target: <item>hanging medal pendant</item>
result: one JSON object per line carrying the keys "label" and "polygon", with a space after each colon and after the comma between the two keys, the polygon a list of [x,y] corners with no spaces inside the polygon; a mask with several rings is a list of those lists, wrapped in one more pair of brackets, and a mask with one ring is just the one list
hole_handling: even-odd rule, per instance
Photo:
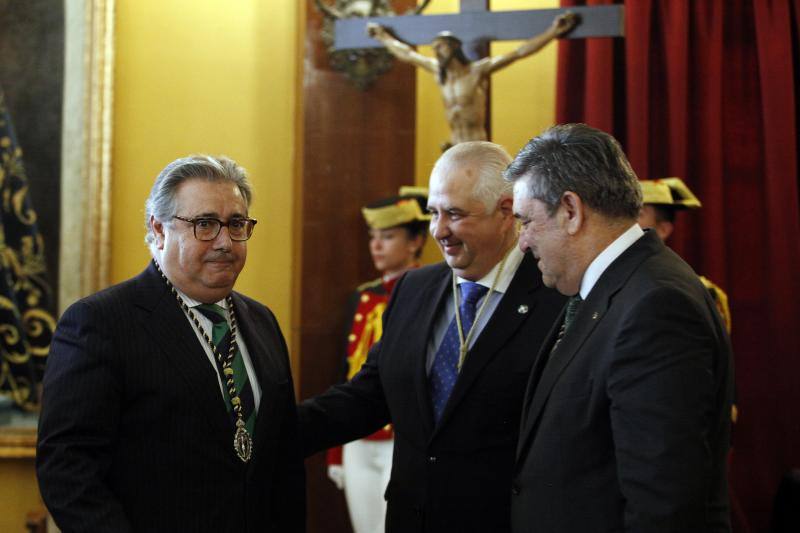
{"label": "hanging medal pendant", "polygon": [[169,289],[175,297],[180,307],[192,321],[208,345],[216,360],[223,370],[231,403],[237,418],[233,446],[236,453],[242,462],[247,463],[251,458],[253,446],[253,440],[246,429],[241,410],[241,402],[234,383],[233,370],[231,366],[237,350],[236,337],[237,329],[233,301],[230,295],[226,298],[227,307],[230,311],[230,342],[227,357],[221,354],[209,335],[205,331],[193,312],[183,300],[175,288],[161,270],[156,261],[155,265]]}
{"label": "hanging medal pendant", "polygon": [[247,431],[243,420],[239,419],[236,423],[237,427],[234,437],[234,448],[238,457],[244,462],[247,463],[251,458],[253,442],[251,437]]}

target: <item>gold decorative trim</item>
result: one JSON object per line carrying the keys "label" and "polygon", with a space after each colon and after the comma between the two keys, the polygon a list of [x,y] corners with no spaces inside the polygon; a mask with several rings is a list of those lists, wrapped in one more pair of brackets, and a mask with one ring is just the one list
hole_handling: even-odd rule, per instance
{"label": "gold decorative trim", "polygon": [[0,429],[0,459],[35,458],[36,446],[37,430],[34,428],[15,428],[5,427]]}
{"label": "gold decorative trim", "polygon": [[91,40],[87,49],[89,56],[89,66],[87,74],[91,81],[87,95],[89,102],[85,119],[88,125],[86,153],[87,159],[89,202],[90,209],[86,213],[89,231],[83,233],[94,237],[84,250],[83,273],[83,285],[89,294],[108,285],[110,262],[110,225],[111,161],[113,95],[114,29],[114,14],[115,0],[92,0],[87,7],[87,27],[91,28]]}
{"label": "gold decorative trim", "polygon": [[61,265],[59,283],[59,311],[76,300],[108,285],[110,266],[111,154],[113,126],[114,0],[78,0],[66,3],[66,55],[64,109],[64,129],[62,133],[62,225],[60,259]]}
{"label": "gold decorative trim", "polygon": [[679,177],[670,177],[653,180],[640,180],[640,184],[642,191],[644,204],[666,205],[676,208],[693,209],[703,206],[699,200]]}
{"label": "gold decorative trim", "polygon": [[398,194],[401,196],[421,196],[427,199],[429,192],[428,187],[420,186],[403,185],[399,189]]}
{"label": "gold decorative trim", "polygon": [[373,208],[362,208],[362,214],[368,226],[374,229],[385,229],[417,221],[429,221],[431,217],[427,214],[423,213],[417,200],[413,199],[402,199],[394,204]]}

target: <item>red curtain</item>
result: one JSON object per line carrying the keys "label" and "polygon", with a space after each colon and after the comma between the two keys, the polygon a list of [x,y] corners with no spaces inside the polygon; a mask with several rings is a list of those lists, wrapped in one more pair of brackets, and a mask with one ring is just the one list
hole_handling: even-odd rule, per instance
{"label": "red curtain", "polygon": [[[736,531],[768,532],[773,499],[782,474],[800,466],[800,329],[796,301],[800,296],[800,218],[798,186],[798,26],[799,0],[631,0],[625,3],[625,38],[576,40],[560,43],[557,106],[557,122],[585,122],[613,134],[623,145],[640,179],[681,176],[703,202],[703,209],[680,216],[670,245],[696,269],[726,290],[731,303],[739,417],[734,432],[731,484],[734,500],[734,521]],[[562,1],[562,6],[606,4],[610,1]]]}

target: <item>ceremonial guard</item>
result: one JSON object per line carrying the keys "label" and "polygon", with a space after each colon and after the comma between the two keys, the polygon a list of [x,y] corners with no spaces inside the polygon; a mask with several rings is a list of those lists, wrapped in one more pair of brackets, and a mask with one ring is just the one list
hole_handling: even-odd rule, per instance
{"label": "ceremonial guard", "polygon": [[[372,346],[380,339],[382,332],[382,316],[396,282],[407,270],[417,267],[427,233],[430,216],[426,212],[426,189],[402,187],[399,195],[369,204],[361,210],[369,229],[369,248],[376,269],[381,273],[381,277],[360,285],[351,296],[348,303],[348,317],[352,317],[347,336],[344,378],[348,380],[358,373]],[[328,474],[337,487],[344,490],[354,533],[368,533],[383,532],[386,508],[384,493],[390,477],[393,446],[392,426],[388,425],[375,433],[365,438],[328,451]]]}
{"label": "ceremonial guard", "polygon": [[[638,220],[640,227],[653,229],[663,241],[667,240],[674,230],[674,224],[677,210],[699,209],[702,205],[700,201],[679,177],[669,177],[661,179],[640,181],[643,194],[643,206]],[[709,291],[721,315],[729,334],[731,329],[731,319],[727,294],[718,286],[704,276],[700,276],[700,280]]]}

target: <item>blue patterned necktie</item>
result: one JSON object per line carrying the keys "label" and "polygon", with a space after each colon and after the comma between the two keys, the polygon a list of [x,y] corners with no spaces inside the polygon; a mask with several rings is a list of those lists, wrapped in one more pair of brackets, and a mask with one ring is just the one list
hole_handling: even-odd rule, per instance
{"label": "blue patterned necktie", "polygon": [[[255,417],[254,399],[252,387],[248,377],[241,352],[238,345],[231,366],[234,373],[234,382],[242,407],[242,414],[247,430],[252,437],[254,433]],[[226,357],[229,350],[231,338],[231,331],[223,308],[215,304],[201,304],[194,308],[211,321],[213,326],[212,335],[212,340],[221,356]],[[225,399],[227,408],[235,423],[236,417],[233,412],[230,395],[226,392]],[[225,384],[225,377],[221,366],[215,356],[215,360],[220,376]]]}
{"label": "blue patterned necktie", "polygon": [[[458,365],[460,354],[460,342],[456,317],[454,317],[447,330],[436,354],[429,378],[430,393],[435,421],[439,422],[458,375]],[[487,293],[488,288],[473,282],[462,282],[459,286],[461,296],[459,307],[462,329],[465,340],[473,325],[475,319],[477,303],[483,295]]]}

